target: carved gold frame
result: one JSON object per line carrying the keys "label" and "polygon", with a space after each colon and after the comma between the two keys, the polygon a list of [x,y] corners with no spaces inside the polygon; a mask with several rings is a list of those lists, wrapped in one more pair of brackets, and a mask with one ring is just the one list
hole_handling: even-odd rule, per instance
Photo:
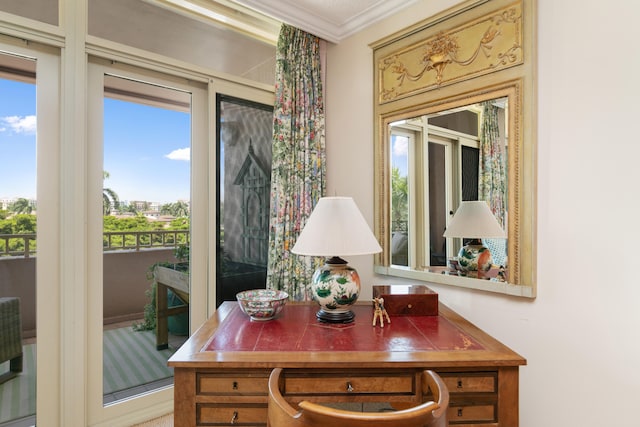
{"label": "carved gold frame", "polygon": [[[383,249],[375,258],[375,271],[382,274],[526,297],[536,297],[536,218],[535,45],[535,0],[470,0],[373,44],[374,53],[375,137],[375,174],[374,181],[376,198],[374,230]],[[390,174],[389,124],[395,121],[503,96],[509,97],[509,216],[508,237],[509,283],[466,278],[395,267],[390,264],[390,214],[389,210]]]}

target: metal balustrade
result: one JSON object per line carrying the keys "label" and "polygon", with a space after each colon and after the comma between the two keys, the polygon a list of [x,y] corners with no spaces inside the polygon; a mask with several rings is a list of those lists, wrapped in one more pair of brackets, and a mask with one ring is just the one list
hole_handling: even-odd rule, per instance
{"label": "metal balustrade", "polygon": [[35,242],[36,238],[36,234],[0,234],[0,257],[13,256],[20,256],[28,259],[30,256],[35,255],[36,250],[36,246]]}
{"label": "metal balustrade", "polygon": [[[103,251],[117,251],[122,250],[137,251],[155,248],[175,248],[181,245],[189,245],[189,230],[152,230],[148,231],[127,231],[103,232]],[[30,234],[0,234],[0,257],[19,257],[30,258],[36,254],[36,233]]]}

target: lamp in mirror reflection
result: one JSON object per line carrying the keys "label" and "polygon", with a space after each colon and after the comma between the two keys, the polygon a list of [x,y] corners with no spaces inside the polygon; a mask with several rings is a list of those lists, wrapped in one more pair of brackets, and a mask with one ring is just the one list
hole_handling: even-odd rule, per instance
{"label": "lamp in mirror reflection", "polygon": [[464,273],[481,276],[481,272],[487,272],[491,267],[493,262],[490,250],[483,244],[482,238],[507,238],[506,233],[500,225],[485,201],[463,201],[455,213],[443,235],[447,238],[465,238],[471,240],[459,250],[457,260],[458,268]]}
{"label": "lamp in mirror reflection", "polygon": [[307,221],[291,252],[300,255],[327,257],[325,264],[314,272],[311,283],[311,292],[313,299],[321,306],[316,316],[321,322],[340,323],[349,323],[356,317],[350,307],[358,300],[361,286],[358,272],[341,257],[380,253],[382,249],[353,199],[349,197],[324,197],[319,200]]}

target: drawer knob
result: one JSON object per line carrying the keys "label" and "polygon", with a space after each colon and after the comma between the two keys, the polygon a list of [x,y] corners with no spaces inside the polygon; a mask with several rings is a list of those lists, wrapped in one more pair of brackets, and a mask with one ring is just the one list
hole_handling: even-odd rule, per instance
{"label": "drawer knob", "polygon": [[463,387],[463,381],[460,379],[458,379],[457,382],[457,387],[458,389],[462,389]]}
{"label": "drawer knob", "polygon": [[352,382],[347,382],[347,384],[346,391],[350,393],[354,391],[354,389],[351,383]]}
{"label": "drawer knob", "polygon": [[233,390],[237,390],[238,388],[238,384],[235,380],[232,384],[232,388]]}
{"label": "drawer knob", "polygon": [[238,412],[236,411],[234,411],[231,419],[231,424],[235,424],[238,418]]}
{"label": "drawer knob", "polygon": [[457,416],[460,417],[464,416],[463,415],[463,410],[462,408],[458,408],[457,412]]}

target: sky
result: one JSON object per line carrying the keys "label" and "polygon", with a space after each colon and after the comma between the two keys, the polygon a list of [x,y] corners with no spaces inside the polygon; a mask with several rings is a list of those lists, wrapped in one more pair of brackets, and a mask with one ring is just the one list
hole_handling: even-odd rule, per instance
{"label": "sky", "polygon": [[401,176],[406,176],[408,173],[408,161],[409,139],[405,136],[398,135],[393,133],[391,136],[392,162],[392,167],[398,167]]}
{"label": "sky", "polygon": [[0,79],[0,198],[7,198],[22,197],[35,199],[36,189],[35,169],[36,163],[36,146],[35,85]]}
{"label": "sky", "polygon": [[109,173],[109,178],[105,180],[104,187],[114,190],[122,200],[140,200],[166,203],[190,199],[190,114],[186,113],[111,99],[105,99],[104,144],[104,170]]}
{"label": "sky", "polygon": [[[190,199],[190,114],[106,98],[104,105],[104,161],[103,170],[109,172],[109,178],[104,181],[104,186],[116,192],[122,201],[142,200],[152,202],[167,203]],[[36,92],[35,85],[0,79],[0,197],[36,199]]]}

